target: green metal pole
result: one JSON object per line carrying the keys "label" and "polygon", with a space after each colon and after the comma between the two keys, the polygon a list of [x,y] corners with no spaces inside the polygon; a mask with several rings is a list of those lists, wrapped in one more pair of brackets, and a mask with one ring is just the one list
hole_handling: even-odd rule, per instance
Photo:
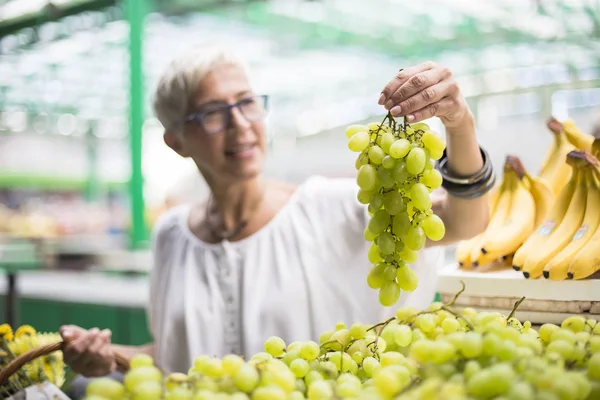
{"label": "green metal pole", "polygon": [[142,128],[144,117],[144,97],[143,92],[144,84],[144,78],[142,64],[142,50],[143,26],[146,4],[146,0],[125,0],[128,21],[130,26],[129,35],[130,96],[130,113],[129,117],[130,129],[131,168],[130,189],[131,218],[130,243],[130,249],[139,249],[145,247],[148,235],[145,219],[145,209],[143,191],[142,152]]}
{"label": "green metal pole", "polygon": [[97,121],[91,120],[88,128],[86,131],[86,135],[85,140],[87,156],[87,171],[86,194],[86,198],[88,202],[95,202],[99,199],[100,183],[98,152],[98,142],[96,132]]}

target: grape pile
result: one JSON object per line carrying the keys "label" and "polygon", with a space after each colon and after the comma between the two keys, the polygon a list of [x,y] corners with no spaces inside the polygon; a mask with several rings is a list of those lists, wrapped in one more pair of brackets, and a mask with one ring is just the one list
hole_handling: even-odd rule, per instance
{"label": "grape pile", "polygon": [[416,262],[419,249],[423,248],[427,238],[433,241],[440,241],[446,232],[443,222],[432,210],[431,191],[441,186],[443,178],[434,165],[443,155],[445,144],[425,123],[398,124],[389,113],[381,124],[351,125],[346,130],[349,150],[360,153],[356,161],[357,175],[356,179],[359,189],[357,196],[359,202],[368,206],[371,217],[364,234],[365,239],[372,242],[368,257],[373,266],[368,275],[367,282],[370,287],[379,290],[379,302],[386,307],[397,303],[402,290],[410,292],[415,290],[418,284],[417,276],[407,265]]}
{"label": "grape pile", "polygon": [[228,355],[222,358],[199,356],[187,374],[173,373],[164,377],[148,355],[138,355],[131,362],[131,369],[125,376],[124,385],[104,377],[88,385],[86,400],[206,400],[296,400],[354,399],[375,400],[399,399],[416,400],[488,400],[585,400],[600,399],[600,323],[580,316],[568,317],[561,325],[545,324],[536,332],[528,321],[522,323],[512,316],[493,312],[478,312],[469,308],[458,311],[452,307],[452,300],[449,304],[434,303],[426,310],[420,312],[408,306],[398,309],[394,318],[372,326],[357,324],[348,327],[341,322],[320,336],[320,343],[310,341],[287,343],[277,337],[271,337],[264,343],[264,350],[247,361],[236,355]]}

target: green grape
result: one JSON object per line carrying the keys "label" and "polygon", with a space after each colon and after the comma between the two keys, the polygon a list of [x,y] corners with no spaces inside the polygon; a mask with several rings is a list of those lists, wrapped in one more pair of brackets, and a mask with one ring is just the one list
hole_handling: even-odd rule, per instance
{"label": "green grape", "polygon": [[368,126],[355,124],[356,125],[351,125],[346,128],[345,133],[345,134],[348,139],[352,137],[354,135],[359,132],[365,132],[365,133],[369,131],[369,130]]}
{"label": "green grape", "polygon": [[386,155],[382,161],[382,166],[387,169],[393,169],[396,165],[396,160],[392,157],[390,155]]}
{"label": "green grape", "polygon": [[417,183],[412,186],[411,192],[411,201],[414,207],[419,210],[423,211],[427,210],[431,208],[432,204],[427,187],[421,183]]}
{"label": "green grape", "polygon": [[356,180],[359,187],[364,190],[372,190],[375,188],[377,179],[377,172],[375,167],[370,164],[365,165],[361,166],[357,173],[357,177]]}
{"label": "green grape", "polygon": [[367,277],[367,285],[373,289],[377,289],[381,288],[386,281],[383,276],[384,271],[387,266],[385,263],[378,263],[371,268]]}
{"label": "green grape", "polygon": [[409,152],[406,158],[406,164],[407,170],[410,174],[414,175],[418,175],[424,170],[426,162],[426,156],[424,151],[419,147],[415,147]]}
{"label": "green grape", "polygon": [[[300,349],[300,357],[308,361],[315,360],[319,356],[320,352],[320,346],[316,342],[308,341],[303,343]],[[332,335],[332,333],[327,337],[327,342]]]}
{"label": "green grape", "polygon": [[561,328],[570,330],[571,331],[575,333],[582,332],[585,328],[586,324],[586,320],[584,317],[575,315],[577,316],[571,316],[562,321]]}
{"label": "green grape", "polygon": [[401,389],[407,385],[410,380],[410,375],[407,369],[401,366],[391,366],[387,367],[383,367],[373,378],[376,389],[388,399],[398,393]]}
{"label": "green grape", "polygon": [[368,153],[369,157],[369,160],[373,163],[378,165],[382,163],[382,161],[386,154],[385,153],[382,148],[377,145],[372,145],[369,149]]}
{"label": "green grape", "polygon": [[351,151],[356,152],[361,152],[367,148],[369,144],[369,134],[366,132],[358,132],[352,136],[348,141],[348,147]]}
{"label": "green grape", "polygon": [[382,208],[383,206],[383,196],[379,194],[373,194],[370,200],[370,207],[371,207],[376,211]]}
{"label": "green grape", "polygon": [[394,181],[399,182],[404,182],[409,178],[409,174],[406,166],[406,162],[403,160],[399,160],[392,170],[392,177]]}
{"label": "green grape", "polygon": [[[162,394],[163,390],[160,382],[156,381],[141,381],[135,388],[133,400],[159,400],[162,398]],[[109,399],[105,395],[101,395],[103,399]],[[124,397],[120,397],[121,400]]]}
{"label": "green grape", "polygon": [[462,354],[465,358],[477,358],[482,354],[483,350],[483,340],[481,334],[474,332],[467,332],[463,337],[461,343],[460,341],[459,349]]}
{"label": "green grape", "polygon": [[373,357],[369,356],[363,359],[362,366],[366,374],[370,378],[374,376],[381,367],[381,366],[378,360]]}
{"label": "green grape", "polygon": [[425,170],[430,170],[435,169],[435,160],[434,160],[430,158],[426,159]]}
{"label": "green grape", "polygon": [[402,212],[393,216],[392,223],[392,232],[397,236],[402,238],[406,235],[411,227],[411,222],[409,217],[406,213]]}
{"label": "green grape", "polygon": [[358,201],[362,204],[369,204],[373,195],[373,191],[368,191],[361,189],[358,190],[357,197]]}
{"label": "green grape", "polygon": [[443,179],[441,173],[436,169],[428,169],[426,168],[423,172],[420,182],[427,186],[429,188],[433,190],[438,188],[442,185]]}
{"label": "green grape", "polygon": [[140,367],[133,369],[125,376],[124,380],[124,384],[127,390],[131,391],[135,391],[135,389],[140,383],[148,381],[161,382],[162,380],[162,373],[158,368],[154,367],[147,366],[145,367]]}
{"label": "green grape", "polygon": [[411,226],[408,231],[406,235],[403,239],[404,244],[410,249],[414,251],[418,251],[418,250],[422,249],[425,244],[426,238],[423,228],[419,226]]}
{"label": "green grape", "polygon": [[[395,244],[395,252],[398,253],[402,252],[403,251],[405,247],[402,241],[396,241]],[[403,264],[399,262],[397,262],[400,264]]]}
{"label": "green grape", "polygon": [[370,246],[368,253],[368,259],[372,264],[376,264],[382,261],[383,261],[380,251],[379,247],[374,243]]}
{"label": "green grape", "polygon": [[152,357],[147,354],[143,353],[139,353],[135,355],[131,358],[130,365],[130,369],[135,369],[141,367],[145,367],[154,366],[154,362],[152,358]]}
{"label": "green grape", "polygon": [[165,397],[165,400],[192,400],[193,394],[189,389],[181,387],[177,387],[172,391],[168,393]]}
{"label": "green grape", "polygon": [[406,246],[402,252],[398,253],[399,257],[407,264],[411,264],[415,262],[416,261],[418,257],[418,253],[415,251],[407,247]]}
{"label": "green grape", "polygon": [[412,269],[407,266],[402,266],[404,267],[397,268],[396,274],[397,280],[401,290],[408,292],[412,292],[417,289],[418,283],[418,277]]}
{"label": "green grape", "polygon": [[434,150],[430,150],[430,155],[431,159],[438,160],[442,158],[443,156],[444,150],[442,149],[432,149]]}
{"label": "green grape", "polygon": [[295,377],[299,378],[303,378],[308,373],[310,369],[309,365],[307,361],[301,358],[298,358],[291,362],[291,363],[289,367],[292,373],[294,373]]}
{"label": "green grape", "polygon": [[412,330],[410,326],[400,324],[394,333],[394,341],[398,346],[402,347],[406,347],[410,345],[412,341]]}
{"label": "green grape", "polygon": [[441,137],[437,135],[430,131],[427,131],[422,135],[421,140],[425,148],[431,151],[434,150],[442,151],[447,147]]}
{"label": "green grape", "polygon": [[[120,400],[124,397],[125,393],[125,387],[119,382],[113,379],[109,378],[99,378],[93,380],[87,385],[86,390],[86,396],[100,396],[108,400]],[[159,388],[159,399],[160,397],[160,386]]]}
{"label": "green grape", "polygon": [[264,344],[264,350],[269,354],[274,357],[279,357],[283,355],[286,349],[286,345],[284,341],[280,337],[272,336],[267,339]]}
{"label": "green grape", "polygon": [[395,139],[392,133],[388,132],[385,132],[381,137],[381,143],[380,145],[384,152],[389,154],[390,150],[390,146],[394,143]]}
{"label": "green grape", "polygon": [[392,235],[388,232],[383,232],[377,237],[376,242],[380,250],[381,254],[385,256],[393,254],[395,250],[395,241]]}
{"label": "green grape", "polygon": [[446,335],[457,331],[460,329],[460,324],[456,318],[452,317],[449,317],[444,319],[441,323],[441,327]]}
{"label": "green grape", "polygon": [[424,122],[419,122],[410,125],[413,131],[415,132],[419,132],[423,133],[431,130],[430,129],[429,125]]}
{"label": "green grape", "polygon": [[540,327],[539,331],[539,335],[541,340],[545,343],[549,343],[551,338],[554,333],[560,329],[561,328],[553,324],[544,324]]}
{"label": "green grape", "polygon": [[415,320],[414,325],[423,332],[426,333],[432,332],[435,328],[437,324],[436,323],[435,318],[433,314],[424,314],[416,316]]}
{"label": "green grape", "polygon": [[370,219],[368,225],[368,229],[375,234],[380,234],[387,229],[390,224],[391,220],[390,215],[386,210],[377,210]]}
{"label": "green grape", "polygon": [[400,289],[399,285],[395,282],[391,282],[387,281],[379,290],[379,300],[382,305],[387,306],[391,306],[395,304],[398,300],[400,296]]}
{"label": "green grape", "polygon": [[381,166],[378,169],[377,176],[383,188],[389,189],[393,187],[395,183],[393,179],[392,178],[390,171]]}
{"label": "green grape", "polygon": [[376,235],[369,231],[367,226],[366,228],[365,226],[364,234],[363,235],[366,241],[367,241],[371,242],[375,240],[376,236]]}
{"label": "green grape", "polygon": [[383,195],[383,206],[390,215],[395,215],[404,209],[404,205],[403,198],[401,194],[395,191],[391,191]]}
{"label": "green grape", "polygon": [[556,340],[563,340],[570,343],[574,344],[575,342],[575,333],[569,330],[565,329],[559,329],[553,333],[550,339],[551,343],[552,342]]}
{"label": "green grape", "polygon": [[252,400],[287,400],[287,393],[282,389],[276,386],[260,386],[262,387],[257,387],[254,391],[252,395]]}
{"label": "green grape", "polygon": [[445,235],[445,226],[441,218],[434,214],[432,214],[424,218],[422,225],[425,234],[430,240],[434,241],[438,241],[442,239]]}
{"label": "green grape", "polygon": [[394,280],[396,277],[396,267],[393,265],[386,265],[386,269],[385,267],[383,274],[383,277],[386,282],[390,281],[394,281]]}
{"label": "green grape", "polygon": [[349,332],[350,332],[351,337],[354,339],[362,339],[366,336],[368,327],[365,325],[357,323],[354,323],[350,328]]}
{"label": "green grape", "polygon": [[399,139],[392,143],[389,149],[389,153],[393,158],[398,159],[405,157],[409,152],[411,148],[410,142],[406,139]]}
{"label": "green grape", "polygon": [[333,389],[329,382],[322,380],[318,380],[308,385],[307,400],[321,400],[328,399],[332,398],[334,394]]}
{"label": "green grape", "polygon": [[299,348],[300,346],[299,344],[296,348],[292,349],[291,350],[289,345],[288,348],[286,352],[282,358],[282,360],[285,364],[289,366],[293,360],[294,360],[300,357],[300,352]]}
{"label": "green grape", "polygon": [[233,375],[244,363],[244,359],[236,355],[231,354],[223,357],[222,362],[222,366],[225,373],[229,375]]}

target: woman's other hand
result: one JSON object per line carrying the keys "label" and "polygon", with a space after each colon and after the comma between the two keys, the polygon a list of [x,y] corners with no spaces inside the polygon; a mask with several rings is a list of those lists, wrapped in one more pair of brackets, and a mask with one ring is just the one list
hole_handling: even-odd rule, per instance
{"label": "woman's other hand", "polygon": [[63,350],[64,358],[65,363],[71,367],[73,371],[87,377],[98,377],[105,376],[116,370],[116,363],[111,346],[111,330],[100,330],[97,328],[86,330],[80,327],[71,325],[61,327],[60,332],[63,339],[67,344]]}

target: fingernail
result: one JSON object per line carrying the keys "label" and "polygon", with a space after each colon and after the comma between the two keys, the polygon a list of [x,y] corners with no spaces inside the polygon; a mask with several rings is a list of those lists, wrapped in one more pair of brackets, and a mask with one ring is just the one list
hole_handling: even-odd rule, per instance
{"label": "fingernail", "polygon": [[70,330],[63,330],[62,333],[63,336],[66,337],[70,337],[72,334]]}
{"label": "fingernail", "polygon": [[412,122],[415,118],[415,116],[411,114],[410,115],[406,115],[408,116],[406,117],[409,122]]}
{"label": "fingernail", "polygon": [[388,100],[385,104],[385,108],[388,110],[390,110],[393,106],[393,102],[392,100]]}
{"label": "fingernail", "polygon": [[401,107],[399,106],[394,106],[390,111],[391,114],[395,117],[399,116],[401,112]]}
{"label": "fingernail", "polygon": [[385,95],[382,93],[379,98],[378,103],[379,105],[383,105],[385,100]]}

